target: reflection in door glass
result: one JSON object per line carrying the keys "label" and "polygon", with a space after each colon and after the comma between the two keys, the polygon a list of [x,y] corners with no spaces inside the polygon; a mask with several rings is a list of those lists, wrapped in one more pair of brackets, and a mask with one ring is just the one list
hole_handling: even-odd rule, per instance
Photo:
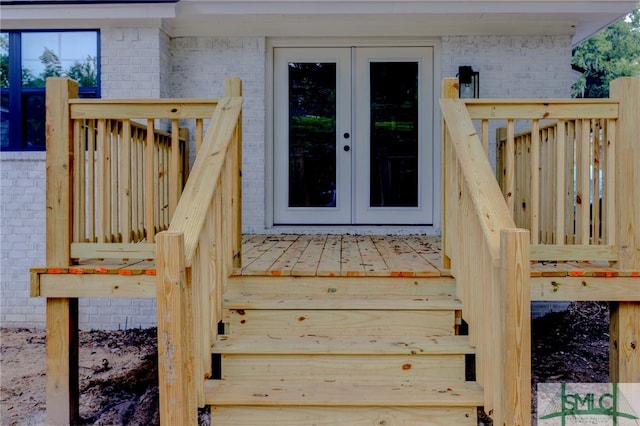
{"label": "reflection in door glass", "polygon": [[336,207],[336,63],[289,63],[289,207]]}
{"label": "reflection in door glass", "polygon": [[371,62],[370,67],[370,179],[370,207],[418,207],[418,199],[418,64],[414,62]]}

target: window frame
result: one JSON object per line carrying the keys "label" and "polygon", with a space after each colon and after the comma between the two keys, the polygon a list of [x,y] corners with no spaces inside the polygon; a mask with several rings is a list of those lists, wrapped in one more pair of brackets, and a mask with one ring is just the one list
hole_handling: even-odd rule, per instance
{"label": "window frame", "polygon": [[36,95],[45,94],[45,88],[31,88],[22,86],[22,34],[29,33],[92,32],[96,35],[96,66],[97,86],[87,87],[79,87],[79,98],[101,98],[101,34],[99,29],[93,28],[75,28],[73,29],[44,29],[22,30],[1,30],[0,34],[8,34],[9,87],[1,87],[2,96],[8,96],[9,100],[8,124],[9,128],[7,146],[0,146],[0,152],[46,151],[46,146],[28,147],[23,139],[23,125],[24,121],[23,106],[23,96],[27,94]]}

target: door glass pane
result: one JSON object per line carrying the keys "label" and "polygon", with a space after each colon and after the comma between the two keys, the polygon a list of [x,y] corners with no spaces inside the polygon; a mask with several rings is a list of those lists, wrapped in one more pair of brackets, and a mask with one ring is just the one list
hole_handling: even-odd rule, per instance
{"label": "door glass pane", "polygon": [[418,62],[371,62],[370,67],[370,172],[370,207],[418,207]]}
{"label": "door glass pane", "polygon": [[336,207],[336,199],[336,63],[299,63],[288,63],[289,78],[289,207]]}

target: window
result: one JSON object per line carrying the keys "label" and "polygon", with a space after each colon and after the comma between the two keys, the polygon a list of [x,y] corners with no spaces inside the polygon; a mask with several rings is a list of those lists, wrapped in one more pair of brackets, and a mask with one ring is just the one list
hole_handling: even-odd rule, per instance
{"label": "window", "polygon": [[100,97],[99,76],[99,31],[7,31],[0,33],[0,67],[1,117],[0,142],[2,151],[45,151],[45,82],[47,77],[67,76],[79,82],[79,97]]}

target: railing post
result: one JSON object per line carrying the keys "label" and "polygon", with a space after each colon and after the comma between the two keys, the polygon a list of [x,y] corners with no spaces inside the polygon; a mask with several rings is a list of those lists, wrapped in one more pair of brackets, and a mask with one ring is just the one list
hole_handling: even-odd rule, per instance
{"label": "railing post", "polygon": [[187,277],[185,265],[184,233],[180,231],[165,231],[156,235],[157,304],[158,342],[159,398],[161,424],[174,425],[197,425],[197,409],[195,395],[194,374],[192,300],[192,290],[190,281]]}
{"label": "railing post", "polygon": [[[240,112],[235,133],[236,145],[233,157],[234,164],[232,168],[234,173],[232,184],[232,203],[233,213],[232,217],[233,221],[232,227],[233,231],[231,249],[232,247],[233,263],[233,267],[241,267],[242,227],[242,133],[242,112]],[[242,97],[242,81],[238,78],[229,78],[225,80],[225,97]]]}
{"label": "railing post", "polygon": [[498,312],[501,332],[498,337],[502,351],[495,358],[495,371],[501,375],[501,380],[496,383],[499,396],[496,400],[496,415],[494,424],[511,426],[531,424],[531,331],[530,308],[530,238],[528,229],[502,229],[500,246],[501,272],[500,286],[494,293],[494,307]]}
{"label": "railing post", "polygon": [[[447,167],[450,160],[447,156],[447,151],[446,142],[448,137],[446,123],[442,119],[442,142],[441,146],[442,166],[442,220],[442,229],[441,233],[442,237],[442,260],[444,269],[451,269],[451,260],[448,254],[447,246],[448,242],[447,226],[453,230],[453,227],[447,225],[447,220],[451,217],[448,215],[447,200],[448,183],[447,174]],[[442,98],[459,98],[459,87],[458,78],[444,78],[442,82]],[[454,199],[449,202],[455,202]]]}
{"label": "railing post", "polygon": [[[46,82],[46,226],[46,264],[50,267],[63,267],[71,264],[70,249],[72,238],[73,206],[73,138],[69,108],[69,99],[78,97],[78,84],[67,78],[49,78]],[[48,424],[72,424],[79,418],[78,349],[78,298],[47,298],[46,307],[46,415]]]}
{"label": "railing post", "polygon": [[[626,77],[614,80],[610,86],[611,98],[619,99],[619,113],[616,129],[615,165],[616,175],[615,210],[617,214],[616,241],[618,248],[618,269],[625,271],[640,271],[640,265],[640,77]],[[640,302],[620,302],[612,306],[611,313],[610,348],[610,381],[615,382],[640,382]]]}

